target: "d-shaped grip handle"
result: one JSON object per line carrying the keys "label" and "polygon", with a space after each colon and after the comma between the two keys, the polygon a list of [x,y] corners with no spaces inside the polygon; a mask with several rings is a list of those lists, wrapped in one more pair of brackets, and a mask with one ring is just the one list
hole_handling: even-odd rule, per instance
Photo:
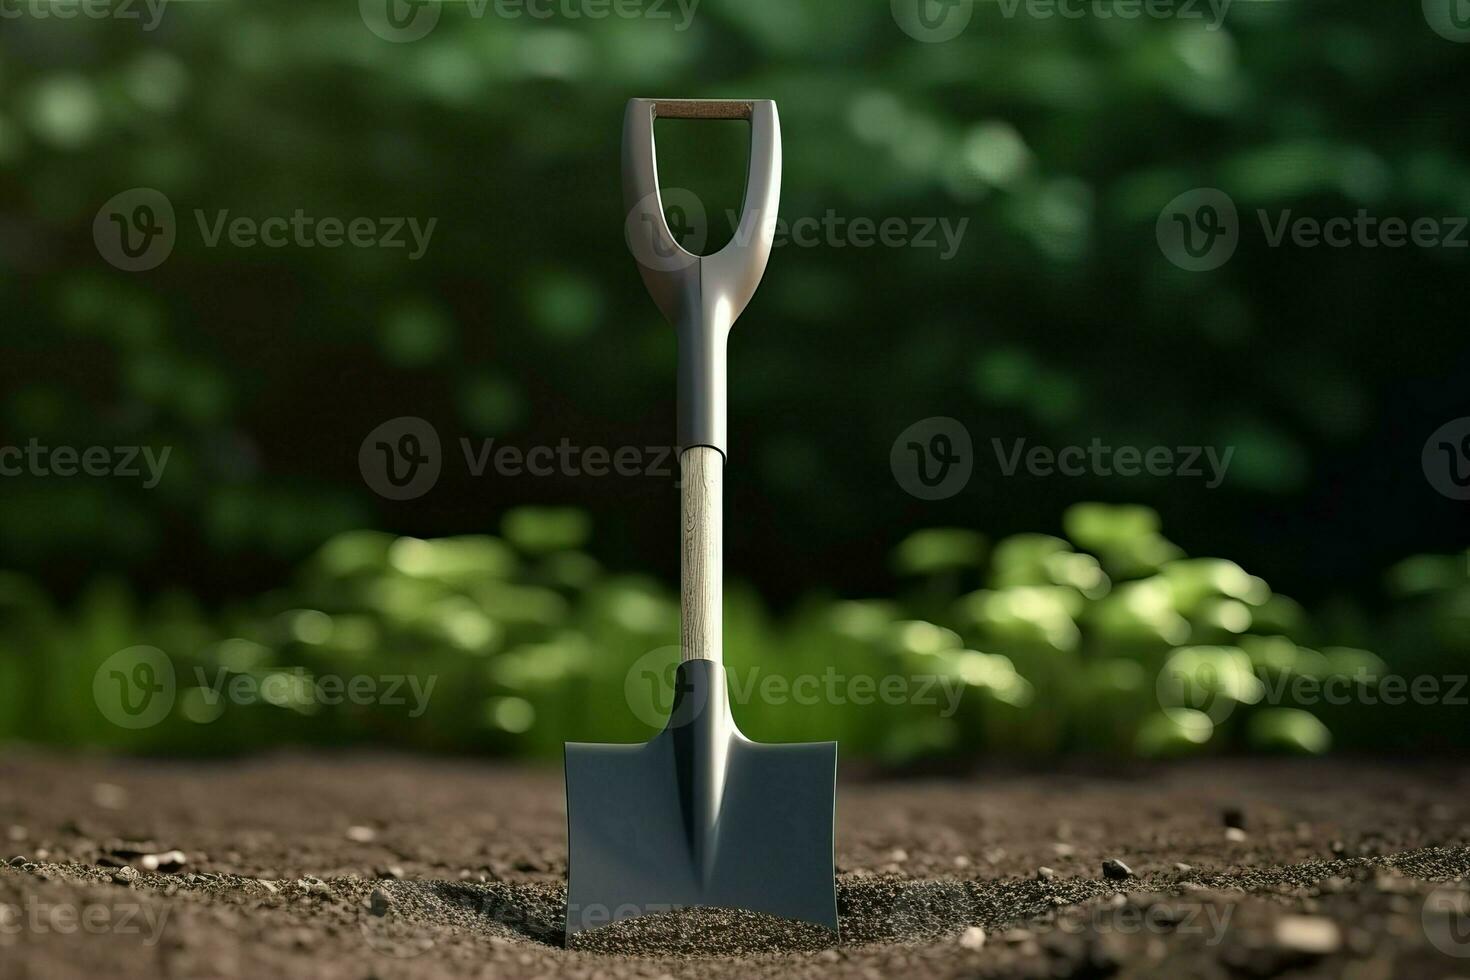
{"label": "d-shaped grip handle", "polygon": [[[726,453],[726,346],[729,329],[748,304],[763,276],[773,242],[781,184],[782,162],[779,116],[771,100],[723,101],[632,99],[626,108],[623,145],[623,181],[627,220],[624,232],[646,286],[666,318],[677,327],[679,346],[679,444],[681,448],[705,445]],[[730,243],[717,254],[702,257],[685,250],[667,226],[659,184],[653,122],[658,118],[748,119],[752,128],[743,214]]]}

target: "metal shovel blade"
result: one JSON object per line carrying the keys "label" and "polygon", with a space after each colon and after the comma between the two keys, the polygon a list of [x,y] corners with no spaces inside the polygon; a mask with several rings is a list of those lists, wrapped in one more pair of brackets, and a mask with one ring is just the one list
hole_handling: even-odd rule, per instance
{"label": "metal shovel blade", "polygon": [[711,660],[694,660],[678,665],[673,713],[665,730],[648,743],[629,745],[567,743],[565,755],[569,842],[567,936],[619,920],[692,906],[746,909],[823,926],[837,933],[833,838],[836,764],[836,742],[774,745],[752,743],[739,732],[730,716],[724,668]]}

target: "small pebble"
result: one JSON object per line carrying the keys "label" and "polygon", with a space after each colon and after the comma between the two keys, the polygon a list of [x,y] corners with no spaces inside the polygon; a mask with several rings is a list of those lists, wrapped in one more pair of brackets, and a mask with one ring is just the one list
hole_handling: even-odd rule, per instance
{"label": "small pebble", "polygon": [[321,880],[312,876],[306,876],[301,879],[302,886],[308,894],[331,899],[334,895],[331,887]]}
{"label": "small pebble", "polygon": [[348,827],[346,831],[346,836],[349,840],[360,843],[366,843],[371,842],[376,839],[377,831],[370,827],[357,825]]}
{"label": "small pebble", "polygon": [[985,945],[986,935],[982,927],[976,926],[967,927],[960,937],[959,942],[962,947],[972,950],[979,950]]}
{"label": "small pebble", "polygon": [[375,888],[372,892],[370,898],[370,908],[373,914],[380,917],[386,915],[393,905],[392,897],[383,888]]}
{"label": "small pebble", "polygon": [[906,862],[909,858],[908,852],[901,848],[896,848],[889,852],[888,858],[889,862],[896,863],[901,863]]}
{"label": "small pebble", "polygon": [[1334,920],[1319,916],[1286,915],[1275,923],[1274,935],[1277,945],[1285,949],[1300,953],[1317,956],[1325,956],[1336,952],[1342,945],[1341,931]]}
{"label": "small pebble", "polygon": [[123,866],[112,875],[112,879],[115,883],[129,885],[138,880],[140,876],[139,872],[130,866]]}
{"label": "small pebble", "polygon": [[1189,872],[1193,870],[1192,866],[1186,863],[1180,862],[1176,862],[1174,866],[1176,871],[1181,872]]}
{"label": "small pebble", "polygon": [[1246,841],[1248,837],[1247,833],[1242,829],[1235,827],[1229,827],[1225,830],[1224,835],[1226,840],[1234,843],[1241,843]]}
{"label": "small pebble", "polygon": [[1036,875],[1037,879],[1053,879],[1056,875],[1056,870],[1046,866],[1042,866],[1037,869]]}
{"label": "small pebble", "polygon": [[404,870],[401,866],[395,865],[390,865],[377,870],[377,876],[382,879],[390,879],[397,880],[404,878]]}
{"label": "small pebble", "polygon": [[1123,862],[1117,859],[1110,858],[1103,861],[1102,866],[1102,872],[1104,877],[1111,880],[1126,880],[1134,877],[1134,873],[1130,867]]}
{"label": "small pebble", "polygon": [[92,799],[95,805],[103,809],[116,810],[126,808],[128,801],[128,795],[125,789],[114,784],[106,783],[96,783],[92,789]]}
{"label": "small pebble", "polygon": [[265,880],[261,880],[260,883],[267,893],[273,895],[278,893],[278,887],[273,882]]}
{"label": "small pebble", "polygon": [[18,855],[11,858],[9,862],[10,865],[19,867],[29,862],[25,856]]}

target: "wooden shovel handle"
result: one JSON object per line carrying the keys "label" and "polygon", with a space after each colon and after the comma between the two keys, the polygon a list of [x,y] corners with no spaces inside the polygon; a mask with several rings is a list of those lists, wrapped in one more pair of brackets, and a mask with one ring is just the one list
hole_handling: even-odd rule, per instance
{"label": "wooden shovel handle", "polygon": [[680,459],[682,516],[681,543],[681,661],[710,660],[718,663],[722,661],[722,491],[724,455],[710,446],[694,446],[683,452]]}

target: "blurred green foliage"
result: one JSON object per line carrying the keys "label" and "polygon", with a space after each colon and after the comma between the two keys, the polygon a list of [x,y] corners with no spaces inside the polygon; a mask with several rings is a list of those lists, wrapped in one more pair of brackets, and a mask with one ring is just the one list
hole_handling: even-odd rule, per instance
{"label": "blurred green foliage", "polygon": [[[1456,324],[1470,296],[1463,249],[1270,249],[1253,224],[1255,208],[1319,217],[1355,213],[1438,216],[1470,213],[1464,98],[1470,62],[1408,2],[1235,2],[1221,26],[1174,18],[1004,16],[1005,4],[981,2],[967,31],[945,44],[921,44],[899,30],[883,0],[703,0],[684,32],[678,19],[504,18],[449,2],[426,37],[398,45],[373,34],[352,1],[169,3],[156,30],[112,19],[12,17],[0,34],[0,444],[172,446],[169,472],[154,492],[124,482],[8,477],[0,488],[2,562],[67,593],[107,568],[149,585],[187,584],[215,596],[262,589],[336,533],[367,526],[432,538],[487,525],[517,503],[589,506],[627,563],[669,573],[665,504],[640,488],[555,480],[485,485],[454,471],[417,505],[393,506],[371,495],[352,464],[364,434],[395,415],[427,417],[445,438],[494,436],[521,445],[662,445],[672,438],[673,335],[646,296],[624,247],[618,145],[623,103],[630,95],[763,96],[780,102],[786,149],[783,217],[970,218],[961,253],[949,263],[925,249],[783,248],[731,344],[731,424],[745,545],[730,556],[766,592],[789,598],[820,582],[850,592],[882,587],[859,528],[985,524],[1003,534],[1043,526],[1079,498],[1143,502],[1162,512],[1191,551],[1228,550],[1305,597],[1371,589],[1382,568],[1407,553],[1438,550],[1465,518],[1423,482],[1416,458],[1424,434],[1461,411],[1466,347]],[[1179,479],[999,479],[985,452],[992,435],[1041,443],[1235,447],[1233,467],[1217,493]],[[419,262],[389,249],[208,247],[194,212],[264,218],[302,210],[310,216],[438,218],[430,249]],[[985,463],[965,495],[925,507],[904,496],[882,469],[893,436],[915,420],[944,413],[967,422]],[[1159,208],[1190,187],[1221,187],[1237,201],[1244,227],[1238,255],[1210,275],[1175,269],[1154,243]],[[101,203],[135,186],[157,187],[175,206],[179,236],[171,257],[149,273],[123,273],[100,259],[90,233]],[[706,196],[716,245],[742,164],[723,136],[701,155],[679,127],[667,129],[668,175]]]}
{"label": "blurred green foliage", "polygon": [[[726,600],[726,655],[737,721],[756,740],[839,739],[845,755],[898,766],[934,757],[1072,752],[1153,757],[1205,752],[1465,748],[1454,705],[1390,707],[1368,696],[1391,674],[1413,676],[1465,663],[1470,607],[1470,555],[1415,558],[1393,571],[1392,586],[1406,604],[1393,631],[1348,639],[1385,643],[1378,653],[1342,645],[1297,604],[1227,559],[1189,558],[1162,535],[1156,515],[1141,507],[1079,504],[1065,514],[1069,539],[1027,533],[988,543],[971,530],[937,529],[910,535],[892,553],[902,584],[892,597],[858,601],[812,595],[778,616],[745,587],[732,588]],[[21,576],[6,575],[0,592],[0,736],[67,745],[181,754],[233,752],[287,744],[380,744],[434,751],[555,758],[564,740],[641,741],[666,718],[678,633],[678,597],[652,578],[610,573],[588,553],[589,522],[580,512],[540,508],[511,511],[499,534],[426,540],[364,530],[337,535],[305,563],[289,586],[211,613],[180,593],[142,602],[120,584],[98,584],[70,608],[58,608]],[[108,688],[93,685],[119,652],[142,646],[164,652],[173,668],[167,711],[156,724],[134,730],[112,724]],[[1339,701],[1317,697],[1303,681],[1341,680]],[[364,678],[362,704],[341,696]],[[315,694],[335,682],[338,704]],[[246,678],[244,701],[227,693]]]}

